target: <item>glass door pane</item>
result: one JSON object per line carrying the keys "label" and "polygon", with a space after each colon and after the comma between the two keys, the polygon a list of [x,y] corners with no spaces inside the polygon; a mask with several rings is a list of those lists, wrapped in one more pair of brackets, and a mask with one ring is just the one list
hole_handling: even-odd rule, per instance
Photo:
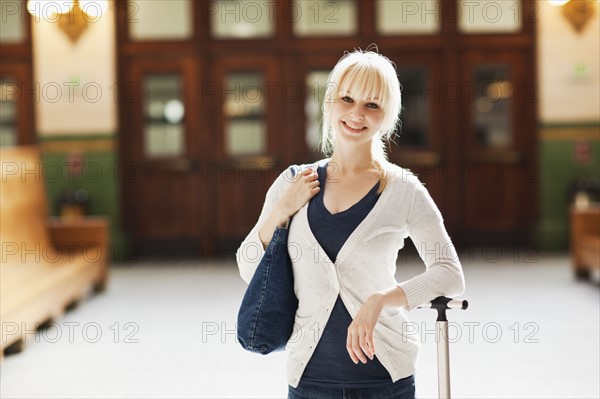
{"label": "glass door pane", "polygon": [[144,106],[143,110],[144,118],[144,152],[146,158],[151,158],[181,156],[185,154],[185,130],[184,126],[185,106],[183,99],[183,78],[178,74],[147,74],[143,80]]}
{"label": "glass door pane", "polygon": [[2,77],[0,80],[0,146],[3,147],[13,146],[17,145],[18,138],[17,123],[17,106],[18,86],[16,80],[9,77]]}
{"label": "glass door pane", "polygon": [[193,35],[193,5],[191,0],[129,0],[127,9],[129,32],[130,39],[136,41],[159,40],[182,40],[191,39]]}
{"label": "glass door pane", "polygon": [[506,64],[480,64],[474,68],[475,96],[472,106],[472,113],[478,145],[487,147],[508,148],[513,145],[512,130],[512,122],[513,118],[512,111],[513,85],[511,81],[510,66]]}
{"label": "glass door pane", "polygon": [[376,26],[378,34],[385,35],[404,34],[408,35],[415,34],[435,34],[440,32],[440,26],[441,14],[439,0],[424,0],[420,1],[408,0],[378,0],[376,4]]}
{"label": "glass door pane", "polygon": [[329,71],[323,70],[316,70],[308,73],[306,77],[305,82],[307,89],[307,94],[305,102],[306,128],[306,142],[307,146],[312,152],[320,152],[320,145],[322,137],[322,106],[326,90],[326,85],[329,74]]}
{"label": "glass door pane", "polygon": [[354,0],[294,0],[291,9],[291,18],[294,23],[293,29],[295,35],[303,37],[312,36],[336,36],[353,35],[357,33],[358,29],[358,19],[357,2]]}
{"label": "glass door pane", "polygon": [[252,38],[261,38],[273,36],[275,29],[275,2],[246,0],[215,0],[212,2],[211,17],[211,30],[212,36],[218,39],[239,38],[245,39]]}
{"label": "glass door pane", "polygon": [[26,38],[26,18],[30,17],[23,7],[24,3],[18,1],[0,0],[0,15],[1,19],[0,24],[0,43],[5,44],[18,44],[24,42]]}
{"label": "glass door pane", "polygon": [[472,34],[481,33],[515,33],[521,31],[523,17],[521,14],[522,6],[520,0],[480,0],[476,1],[468,0],[459,0],[457,4],[458,22],[459,31]]}
{"label": "glass door pane", "polygon": [[400,147],[411,146],[415,146],[420,147],[429,145],[431,113],[429,97],[426,95],[427,81],[427,70],[422,67],[398,67],[398,76],[401,84],[402,104],[402,110],[397,132],[399,136],[395,140]]}
{"label": "glass door pane", "polygon": [[226,75],[226,97],[223,106],[223,112],[225,119],[225,149],[227,156],[254,155],[266,154],[267,149],[264,95],[264,76],[262,72],[235,72]]}

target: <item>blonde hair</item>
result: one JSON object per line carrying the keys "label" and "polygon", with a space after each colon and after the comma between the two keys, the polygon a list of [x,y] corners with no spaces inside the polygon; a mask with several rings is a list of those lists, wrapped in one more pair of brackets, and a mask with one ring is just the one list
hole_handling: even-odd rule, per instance
{"label": "blonde hair", "polygon": [[385,147],[395,133],[401,110],[401,98],[400,85],[393,62],[384,56],[368,48],[364,51],[359,49],[344,55],[335,66],[329,75],[322,109],[323,113],[321,150],[327,156],[331,155],[335,147],[335,134],[331,121],[331,110],[334,102],[339,101],[340,94],[351,92],[355,98],[367,101],[377,98],[378,103],[384,113],[381,129],[373,139],[372,152],[374,160],[374,166],[379,170],[380,178],[379,192],[383,191],[387,182],[387,174],[383,166],[387,159]]}

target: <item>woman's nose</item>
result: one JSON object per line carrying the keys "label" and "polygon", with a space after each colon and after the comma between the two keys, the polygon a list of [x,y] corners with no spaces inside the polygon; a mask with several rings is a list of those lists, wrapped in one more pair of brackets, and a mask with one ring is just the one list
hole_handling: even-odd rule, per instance
{"label": "woman's nose", "polygon": [[357,119],[360,120],[364,119],[364,115],[362,111],[356,106],[351,109],[350,114],[353,119]]}

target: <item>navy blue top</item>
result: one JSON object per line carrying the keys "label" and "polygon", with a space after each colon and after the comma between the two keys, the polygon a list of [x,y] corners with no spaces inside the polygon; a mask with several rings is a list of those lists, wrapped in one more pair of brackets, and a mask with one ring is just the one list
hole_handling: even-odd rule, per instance
{"label": "navy blue top", "polygon": [[[375,356],[372,361],[367,358],[367,363],[354,364],[347,351],[346,346],[347,330],[352,321],[351,317],[339,295],[318,344],[302,376],[302,380],[333,387],[365,388],[372,387],[392,382],[391,376]],[[365,197],[348,209],[332,215],[324,205],[323,198],[326,180],[326,165],[322,165],[317,170],[321,191],[311,199],[308,209],[308,219],[309,225],[316,239],[331,261],[335,262],[338,253],[347,239],[373,208],[379,197],[377,191],[379,183],[374,186]]]}

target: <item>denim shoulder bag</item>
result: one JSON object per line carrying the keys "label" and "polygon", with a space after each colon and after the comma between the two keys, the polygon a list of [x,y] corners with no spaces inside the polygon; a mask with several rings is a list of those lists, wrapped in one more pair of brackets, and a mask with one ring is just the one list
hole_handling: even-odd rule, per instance
{"label": "denim shoulder bag", "polygon": [[[294,281],[291,261],[288,251],[288,228],[277,227],[255,272],[244,295],[238,314],[237,323],[237,334],[238,340],[242,347],[249,351],[265,355],[274,351],[279,351],[284,349],[293,332],[294,323],[298,302],[294,292]],[[296,171],[291,168],[292,176]]]}

